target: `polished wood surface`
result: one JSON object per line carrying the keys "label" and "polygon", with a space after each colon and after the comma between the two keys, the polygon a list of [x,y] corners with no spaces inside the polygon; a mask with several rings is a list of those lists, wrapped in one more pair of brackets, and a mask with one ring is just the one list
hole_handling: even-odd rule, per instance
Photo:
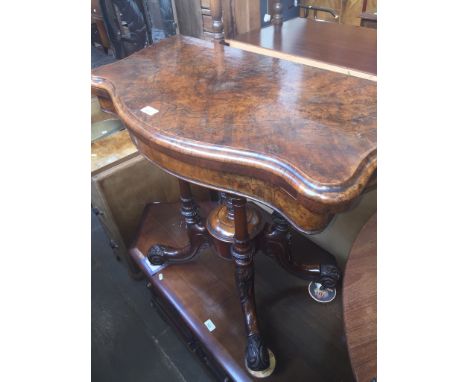
{"label": "polished wood surface", "polygon": [[345,329],[350,358],[355,376],[358,382],[368,382],[377,376],[377,214],[375,214],[363,228],[354,243],[346,267],[343,286],[343,304]]}
{"label": "polished wood surface", "polygon": [[[239,297],[236,287],[234,273],[235,263],[218,256],[209,248],[204,248],[196,259],[186,263],[168,265],[153,276],[146,258],[147,250],[156,242],[173,247],[184,247],[189,243],[184,224],[184,218],[179,214],[180,204],[156,203],[148,206],[143,217],[139,232],[131,252],[132,257],[145,274],[158,296],[168,304],[177,315],[202,343],[210,355],[225,371],[232,381],[241,382],[256,380],[244,368],[245,331],[242,312],[239,306]],[[337,294],[337,300],[325,305],[314,302],[307,294],[307,283],[287,273],[262,252],[255,257],[255,295],[258,313],[262,318],[259,324],[268,346],[275,354],[277,362],[275,372],[264,381],[298,381],[349,382],[353,380],[352,373],[347,354],[342,324],[341,292]],[[295,255],[301,260],[307,259],[312,251],[321,250],[303,236],[294,233],[291,240]],[[205,216],[217,205],[213,203],[200,203],[200,214]],[[210,318],[216,328],[210,332],[204,324]]]}
{"label": "polished wood surface", "polygon": [[[324,228],[335,213],[346,210],[361,193],[371,179],[376,179],[376,86],[374,82],[301,65],[187,37],[176,36],[160,42],[116,63],[95,69],[92,78],[93,92],[100,97],[102,105],[116,112],[128,128],[134,142],[141,153],[167,171],[192,182],[256,199],[280,211],[298,229],[305,232],[313,232]],[[151,117],[140,110],[149,105],[159,111]]]}
{"label": "polished wood surface", "polygon": [[296,18],[285,22],[280,27],[272,26],[252,31],[236,36],[228,42],[233,46],[242,46],[235,43],[240,43],[275,51],[295,57],[299,57],[331,64],[339,67],[351,69],[373,75],[377,75],[377,37],[376,30],[349,25],[317,21],[301,18]]}

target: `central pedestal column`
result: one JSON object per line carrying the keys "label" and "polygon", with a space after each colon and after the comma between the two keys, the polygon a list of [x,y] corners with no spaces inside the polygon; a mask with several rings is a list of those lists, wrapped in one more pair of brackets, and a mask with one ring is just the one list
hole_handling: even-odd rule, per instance
{"label": "central pedestal column", "polygon": [[[233,199],[239,197],[222,192],[220,194],[220,202],[217,208],[212,210],[206,220],[206,228],[208,232],[214,239],[212,243],[217,253],[222,257],[228,259],[232,259],[230,248],[235,240],[235,217],[234,212]],[[259,208],[255,205],[251,204],[246,204],[246,223],[248,236],[252,241],[261,233],[265,226],[265,222],[262,214]]]}

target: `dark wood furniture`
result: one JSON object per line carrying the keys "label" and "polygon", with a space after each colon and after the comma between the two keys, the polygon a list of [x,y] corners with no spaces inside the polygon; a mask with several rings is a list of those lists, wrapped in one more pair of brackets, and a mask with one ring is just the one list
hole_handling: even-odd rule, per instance
{"label": "dark wood furniture", "polygon": [[220,6],[222,2],[222,10],[223,30],[225,37],[232,37],[240,33],[244,33],[250,30],[260,28],[261,23],[260,20],[260,2],[247,0],[200,0],[203,28],[203,37],[209,40],[213,39],[214,35],[213,28],[213,15],[218,15],[221,10]]}
{"label": "dark wood furniture", "polygon": [[369,79],[376,80],[377,70],[377,39],[376,30],[343,24],[323,22],[300,18],[296,18],[277,25],[273,25],[262,29],[254,30],[227,40],[230,46],[253,52],[267,55],[300,63]]}
{"label": "dark wood furniture", "polygon": [[91,24],[96,24],[97,34],[97,39],[99,43],[103,48],[104,52],[107,54],[109,49],[111,45],[104,22],[99,1],[100,0],[91,0]]}
{"label": "dark wood furniture", "polygon": [[369,12],[367,9],[368,2],[367,0],[363,0],[362,8],[362,12],[360,15],[360,25],[364,27],[368,27],[376,29],[377,27],[377,12]]}
{"label": "dark wood furniture", "polygon": [[[257,318],[254,289],[254,254],[260,250],[275,258],[281,266],[296,276],[319,283],[324,290],[333,290],[342,275],[331,255],[322,260],[311,250],[306,263],[299,262],[292,253],[290,224],[300,231],[310,233],[324,229],[334,215],[349,208],[366,188],[376,182],[376,86],[375,82],[322,70],[195,39],[177,36],[160,42],[116,63],[95,69],[92,78],[92,92],[98,96],[103,107],[118,114],[125,124],[134,143],[143,155],[166,171],[180,178],[181,212],[187,228],[188,245],[181,247],[163,242],[146,243],[140,252],[154,265],[180,263],[192,260],[203,246],[208,245],[221,257],[231,261],[240,298],[247,338],[245,365],[252,376],[265,377],[272,373],[275,363],[273,353],[266,347]],[[206,215],[201,214],[192,196],[188,181],[223,192],[223,201]],[[278,212],[273,222],[267,222],[258,206],[246,202],[246,197],[269,205]],[[214,24],[215,33],[223,28]]]}
{"label": "dark wood furniture", "polygon": [[361,20],[360,25],[363,27],[367,27],[377,29],[377,14],[375,13],[368,12],[364,12],[360,14],[360,18]]}
{"label": "dark wood furniture", "polygon": [[[131,251],[131,255],[140,268],[144,270],[150,288],[154,293],[154,303],[170,323],[174,325],[192,351],[213,370],[219,381],[251,381],[252,377],[244,367],[244,326],[232,270],[232,263],[215,255],[211,248],[202,248],[196,260],[175,266],[167,266],[155,272],[146,257],[147,250],[156,242],[173,247],[182,247],[188,244],[183,218],[179,215],[180,203],[153,203],[146,207],[137,239]],[[343,334],[341,295],[332,303],[326,305],[316,304],[307,294],[305,282],[285,272],[274,261],[263,253],[259,253],[255,260],[255,294],[259,316],[264,318],[259,322],[268,347],[275,349],[277,364],[274,374],[269,377],[268,381],[353,381],[352,373]],[[291,240],[295,254],[307,259],[311,243],[302,235],[293,232]],[[200,203],[200,214],[206,216],[216,207],[215,203]],[[316,253],[327,258],[327,253],[315,246]],[[216,329],[210,331],[205,324],[210,319]],[[271,224],[271,216],[263,212],[266,221]]]}
{"label": "dark wood furniture", "polygon": [[368,382],[377,377],[377,236],[377,214],[375,214],[363,228],[354,243],[346,267],[343,286],[343,305],[345,329],[350,358],[356,380],[360,382]]}

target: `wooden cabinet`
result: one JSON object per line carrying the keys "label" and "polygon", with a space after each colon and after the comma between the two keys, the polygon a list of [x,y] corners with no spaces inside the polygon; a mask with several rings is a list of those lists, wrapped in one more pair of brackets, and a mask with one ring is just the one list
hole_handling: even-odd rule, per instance
{"label": "wooden cabinet", "polygon": [[[212,2],[209,0],[174,0],[180,32],[183,35],[211,40],[213,36]],[[225,36],[231,38],[239,34],[248,32],[248,31],[260,28],[260,1],[236,0],[220,0],[222,8],[222,15]]]}

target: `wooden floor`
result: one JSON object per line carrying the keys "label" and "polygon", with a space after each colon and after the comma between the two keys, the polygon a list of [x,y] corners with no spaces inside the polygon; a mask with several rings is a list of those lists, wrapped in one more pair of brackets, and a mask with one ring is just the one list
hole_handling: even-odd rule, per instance
{"label": "wooden floor", "polygon": [[[240,381],[252,380],[243,365],[245,339],[244,328],[237,291],[234,282],[233,263],[218,257],[208,248],[204,249],[196,260],[189,263],[168,266],[151,277],[144,255],[151,244],[158,243],[175,246],[184,245],[187,241],[183,225],[177,213],[179,205],[155,204],[149,209],[132,255],[146,271],[154,288],[178,311],[185,323],[198,338],[204,341],[213,358],[225,368],[233,380]],[[257,305],[259,320],[268,347],[274,352],[277,362],[277,367],[273,375],[265,381],[353,381],[343,330],[341,289],[336,300],[329,304],[321,305],[312,300],[308,295],[307,282],[290,275],[264,254],[259,253],[255,260],[256,277],[255,282]],[[293,245],[298,249],[310,244],[309,240],[295,234]],[[209,318],[217,328],[210,333],[204,323]],[[201,210],[206,214],[210,207],[205,204]],[[302,252],[305,257],[309,254]]]}

